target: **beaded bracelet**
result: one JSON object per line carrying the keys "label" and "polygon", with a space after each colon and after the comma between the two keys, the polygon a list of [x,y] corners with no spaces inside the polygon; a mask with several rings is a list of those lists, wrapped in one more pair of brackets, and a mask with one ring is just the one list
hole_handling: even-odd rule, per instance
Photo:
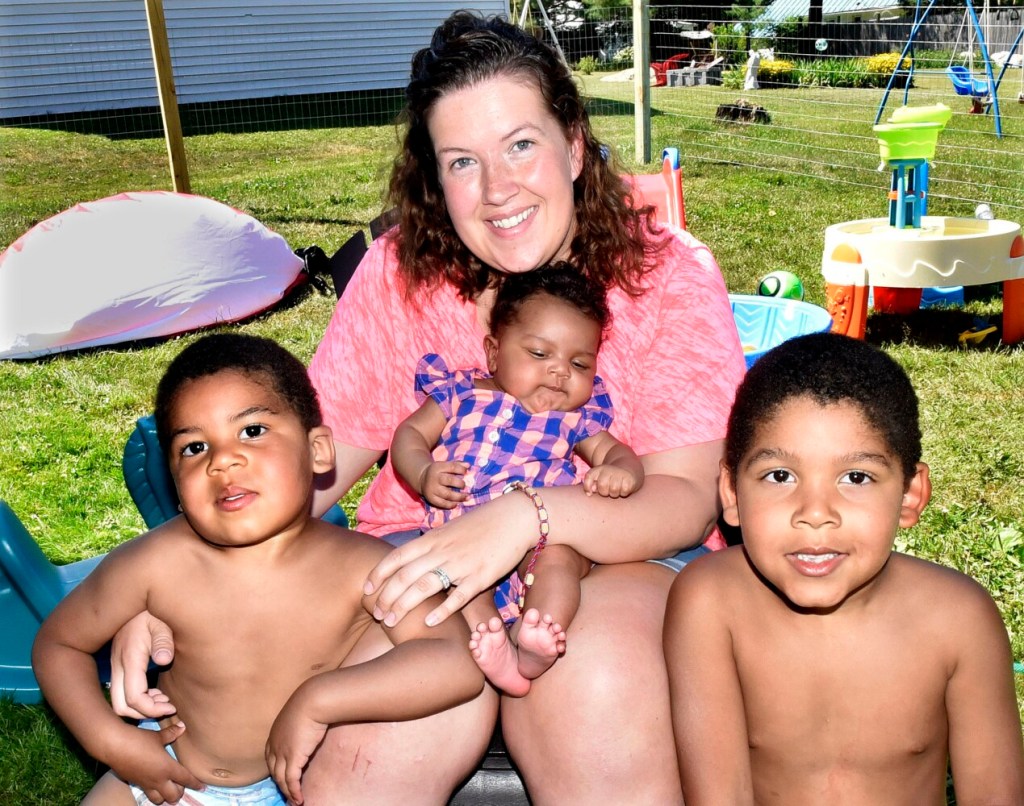
{"label": "beaded bracelet", "polygon": [[539,522],[539,539],[527,564],[526,571],[522,579],[523,589],[517,602],[521,610],[525,605],[525,596],[534,583],[534,577],[533,573],[539,554],[546,546],[550,529],[550,525],[548,513],[542,499],[535,489],[522,481],[514,481],[507,484],[503,490],[503,494],[520,491],[528,496],[536,509]]}

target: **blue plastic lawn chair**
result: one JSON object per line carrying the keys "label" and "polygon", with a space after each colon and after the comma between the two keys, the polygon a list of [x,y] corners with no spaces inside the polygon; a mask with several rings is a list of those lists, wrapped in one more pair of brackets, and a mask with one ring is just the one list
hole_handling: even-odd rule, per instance
{"label": "blue plastic lawn chair", "polygon": [[104,555],[61,566],[52,564],[5,501],[0,501],[0,696],[7,696],[20,703],[38,703],[42,698],[31,665],[31,647],[40,625],[61,599],[96,567]]}

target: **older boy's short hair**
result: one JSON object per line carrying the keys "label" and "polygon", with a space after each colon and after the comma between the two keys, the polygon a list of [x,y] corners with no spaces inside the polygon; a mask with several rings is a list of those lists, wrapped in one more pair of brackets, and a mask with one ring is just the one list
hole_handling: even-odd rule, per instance
{"label": "older boy's short hair", "polygon": [[286,402],[308,431],[321,425],[323,421],[317,394],[310,381],[305,367],[296,357],[271,339],[235,333],[216,333],[201,338],[181,351],[168,367],[158,385],[155,402],[155,415],[158,440],[166,453],[170,440],[170,412],[180,392],[187,383],[225,371],[236,371],[268,384],[279,397]]}
{"label": "older boy's short hair", "polygon": [[770,350],[751,367],[738,390],[729,420],[726,441],[726,466],[734,478],[740,463],[754,441],[758,428],[784,404],[793,398],[805,396],[822,405],[848,402],[856,405],[900,462],[906,483],[913,477],[921,455],[921,438],[917,397],[909,378],[901,366],[886,353],[859,340],[833,333],[820,333],[793,338]]}
{"label": "older boy's short hair", "polygon": [[607,305],[605,289],[600,284],[584,275],[569,262],[560,261],[531,271],[505,276],[499,286],[489,319],[490,334],[497,337],[503,329],[517,320],[521,308],[527,301],[540,294],[546,294],[576,309],[586,317],[596,322],[603,333],[610,324],[611,316]]}

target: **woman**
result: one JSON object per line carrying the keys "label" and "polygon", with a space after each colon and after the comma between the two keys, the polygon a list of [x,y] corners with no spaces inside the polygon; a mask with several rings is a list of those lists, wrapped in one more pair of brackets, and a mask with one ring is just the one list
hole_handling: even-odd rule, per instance
{"label": "woman", "polygon": [[[717,536],[717,474],[728,409],[744,367],[724,284],[710,252],[686,233],[653,227],[647,210],[633,210],[626,186],[604,158],[570,72],[554,51],[506,22],[458,11],[436,30],[430,47],[415,54],[407,96],[405,144],[392,172],[389,199],[400,211],[400,226],[373,244],[341,300],[309,369],[337,444],[338,469],[319,492],[313,509],[323,511],[349,489],[387,448],[395,428],[416,406],[412,380],[417,358],[435,351],[451,366],[484,366],[483,339],[497,281],[563,259],[606,286],[613,322],[597,363],[617,407],[613,433],[640,454],[647,477],[643,489],[627,499],[588,498],[578,486],[542,490],[552,543],[566,544],[600,563],[583,583],[582,605],[568,635],[566,653],[522,699],[502,703],[505,738],[535,803],[672,803],[681,801],[671,730],[660,628],[672,571],[645,558],[671,556]],[[365,496],[358,511],[360,530],[383,536],[399,546],[373,571],[367,585],[380,590],[380,619],[392,624],[428,595],[448,589],[447,602],[428,618],[442,620],[514,569],[539,540],[539,513],[533,498],[515,491],[417,539],[409,539],[422,519],[422,504],[387,463]],[[303,779],[309,803],[384,802],[404,796],[417,803],[441,803],[481,757],[495,717],[496,695],[486,690],[478,700],[426,719],[404,724],[340,726],[331,730]],[[138,674],[146,652],[170,642],[166,630],[142,616],[131,624],[115,652],[114,700],[125,711],[155,709]],[[386,650],[382,633],[363,658]]]}

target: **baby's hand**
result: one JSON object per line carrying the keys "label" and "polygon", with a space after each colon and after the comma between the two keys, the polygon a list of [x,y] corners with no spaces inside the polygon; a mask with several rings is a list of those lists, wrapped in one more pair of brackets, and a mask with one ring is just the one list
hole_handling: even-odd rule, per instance
{"label": "baby's hand", "polygon": [[329,725],[310,718],[301,705],[301,687],[286,704],[274,722],[266,746],[265,756],[268,768],[275,781],[290,804],[302,804],[301,777],[310,758],[322,741]]}
{"label": "baby's hand", "polygon": [[421,485],[421,493],[428,502],[436,507],[444,509],[451,509],[468,498],[468,494],[463,491],[466,485],[463,477],[469,469],[469,463],[458,461],[432,462],[424,472]]}
{"label": "baby's hand", "polygon": [[153,804],[178,803],[183,796],[186,788],[201,791],[204,787],[203,783],[167,753],[164,746],[173,742],[185,731],[184,724],[177,723],[159,731],[133,729],[136,734],[131,742],[122,743],[118,751],[122,755],[112,761],[111,767],[118,776],[140,788]]}
{"label": "baby's hand", "polygon": [[587,495],[599,494],[603,497],[616,498],[629,496],[641,486],[642,480],[628,470],[612,465],[605,464],[590,468],[583,482],[583,487]]}

